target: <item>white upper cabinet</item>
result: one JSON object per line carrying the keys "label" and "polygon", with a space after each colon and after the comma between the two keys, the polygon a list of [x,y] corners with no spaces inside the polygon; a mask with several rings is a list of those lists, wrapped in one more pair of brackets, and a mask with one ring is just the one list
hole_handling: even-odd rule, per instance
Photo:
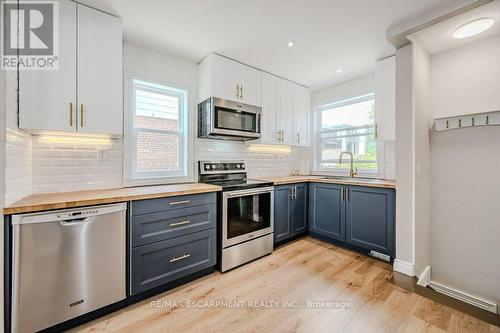
{"label": "white upper cabinet", "polygon": [[280,79],[278,83],[278,113],[277,124],[278,128],[281,133],[280,143],[287,145],[293,145],[296,143],[294,131],[294,102],[295,84],[289,81],[282,79]]}
{"label": "white upper cabinet", "polygon": [[375,101],[376,127],[377,140],[382,141],[391,141],[395,140],[395,122],[396,100],[396,81],[395,58],[394,56],[377,62],[375,70]]}
{"label": "white upper cabinet", "polygon": [[227,58],[215,54],[211,54],[201,62],[198,67],[199,75],[199,91],[198,102],[201,102],[210,97],[215,97],[256,106],[261,106],[262,100],[261,90],[262,88],[262,72],[258,70]]}
{"label": "white upper cabinet", "polygon": [[295,145],[302,146],[310,146],[310,120],[311,116],[310,107],[310,93],[308,89],[304,87],[296,85],[294,93],[294,103],[293,107],[294,113],[294,125]]}
{"label": "white upper cabinet", "polygon": [[122,65],[122,32],[121,21],[115,17],[78,4],[78,106],[79,118],[78,127],[80,132],[86,132],[104,134],[121,135],[122,131],[123,100]]}
{"label": "white upper cabinet", "polygon": [[299,146],[310,146],[310,134],[309,130],[310,122],[310,95],[308,89],[289,81],[268,73],[262,73],[262,113],[261,138],[257,140],[247,141],[247,145],[257,143],[266,144]]}
{"label": "white upper cabinet", "polygon": [[19,127],[33,132],[42,131],[75,132],[115,135],[122,135],[123,103],[122,54],[122,31],[120,19],[68,0],[60,0],[59,5],[60,26],[59,31],[59,70],[51,71],[19,71]]}
{"label": "white upper cabinet", "polygon": [[19,71],[19,127],[31,131],[36,130],[76,132],[76,110],[77,106],[76,85],[76,24],[77,6],[75,2],[69,1],[59,1],[59,70],[27,70]]}
{"label": "white upper cabinet", "polygon": [[280,133],[278,133],[277,120],[278,97],[277,93],[279,78],[273,75],[266,73],[262,73],[262,105],[261,128],[261,134],[260,143],[276,144],[279,143]]}

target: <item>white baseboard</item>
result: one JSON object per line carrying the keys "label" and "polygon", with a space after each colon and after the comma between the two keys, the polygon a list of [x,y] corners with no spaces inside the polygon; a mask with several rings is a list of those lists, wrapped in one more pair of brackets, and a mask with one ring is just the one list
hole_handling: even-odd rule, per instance
{"label": "white baseboard", "polygon": [[424,287],[427,287],[429,284],[431,280],[431,266],[426,266],[419,276],[417,283],[417,285]]}
{"label": "white baseboard", "polygon": [[492,301],[483,299],[476,296],[471,295],[456,289],[447,286],[433,281],[430,281],[428,285],[431,289],[448,296],[459,300],[472,305],[478,307],[496,314],[498,314],[498,305]]}
{"label": "white baseboard", "polygon": [[394,262],[393,266],[393,270],[406,275],[413,277],[414,275],[414,264],[406,262],[401,260],[395,259]]}

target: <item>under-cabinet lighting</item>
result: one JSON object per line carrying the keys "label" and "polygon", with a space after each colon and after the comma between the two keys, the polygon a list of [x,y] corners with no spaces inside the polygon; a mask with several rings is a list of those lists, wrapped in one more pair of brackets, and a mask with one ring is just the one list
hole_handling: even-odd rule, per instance
{"label": "under-cabinet lighting", "polygon": [[99,136],[81,136],[59,135],[47,135],[43,134],[39,136],[39,140],[43,142],[58,143],[90,144],[107,145],[111,143],[111,139],[109,137]]}
{"label": "under-cabinet lighting", "polygon": [[250,152],[261,153],[275,153],[286,154],[290,154],[292,150],[290,146],[267,145],[265,145],[261,144],[257,144],[255,145],[251,145],[247,148]]}
{"label": "under-cabinet lighting", "polygon": [[336,73],[340,73],[344,71],[342,69],[338,69],[337,68]]}
{"label": "under-cabinet lighting", "polygon": [[491,18],[481,18],[469,22],[461,26],[452,34],[455,39],[461,39],[471,37],[479,34],[487,30],[492,27],[495,21]]}

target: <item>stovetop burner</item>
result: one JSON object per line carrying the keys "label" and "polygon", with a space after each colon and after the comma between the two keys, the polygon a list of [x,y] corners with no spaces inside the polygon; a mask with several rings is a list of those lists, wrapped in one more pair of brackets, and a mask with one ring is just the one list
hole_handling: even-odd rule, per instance
{"label": "stovetop burner", "polygon": [[223,191],[232,191],[244,189],[273,186],[272,182],[250,179],[247,178],[246,167],[246,163],[243,161],[199,161],[199,182],[220,186],[223,188]]}
{"label": "stovetop burner", "polygon": [[262,187],[273,186],[273,183],[264,181],[249,179],[243,179],[239,180],[235,179],[233,180],[220,180],[204,181],[204,183],[220,186],[223,188],[223,191],[231,191],[235,190],[255,188]]}

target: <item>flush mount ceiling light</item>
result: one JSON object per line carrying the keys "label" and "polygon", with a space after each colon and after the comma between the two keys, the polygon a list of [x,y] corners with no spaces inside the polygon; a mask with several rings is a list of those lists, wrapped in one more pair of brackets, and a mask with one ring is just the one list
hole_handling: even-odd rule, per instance
{"label": "flush mount ceiling light", "polygon": [[293,47],[295,45],[295,41],[288,41],[287,44],[288,47]]}
{"label": "flush mount ceiling light", "polygon": [[338,69],[337,68],[336,73],[340,73],[344,71],[342,69]]}
{"label": "flush mount ceiling light", "polygon": [[471,37],[481,33],[489,29],[494,23],[494,19],[490,18],[480,18],[467,23],[459,27],[453,34],[453,38],[457,39],[461,39]]}

